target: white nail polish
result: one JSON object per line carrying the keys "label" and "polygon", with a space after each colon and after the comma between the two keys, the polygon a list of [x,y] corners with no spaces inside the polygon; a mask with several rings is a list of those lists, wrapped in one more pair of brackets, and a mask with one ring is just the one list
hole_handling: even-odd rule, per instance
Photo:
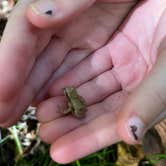
{"label": "white nail polish", "polygon": [[34,12],[39,15],[41,14],[44,15],[42,14],[49,16],[55,15],[54,14],[56,9],[55,8],[55,2],[54,4],[52,0],[43,1],[45,0],[41,0],[39,1],[38,1],[32,4],[31,7]]}
{"label": "white nail polish", "polygon": [[138,141],[143,137],[145,128],[145,125],[141,119],[135,116],[134,116],[130,118],[128,122],[127,127],[129,132],[129,136],[133,139],[135,140],[133,141]]}

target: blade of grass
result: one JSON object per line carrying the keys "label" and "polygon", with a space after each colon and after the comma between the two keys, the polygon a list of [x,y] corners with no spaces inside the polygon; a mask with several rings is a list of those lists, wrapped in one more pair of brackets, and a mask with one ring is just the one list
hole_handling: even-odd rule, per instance
{"label": "blade of grass", "polygon": [[160,161],[164,159],[166,159],[166,154],[154,154],[149,156],[148,155],[148,159],[151,164],[156,164]]}
{"label": "blade of grass", "polygon": [[81,166],[80,162],[79,161],[78,159],[76,162],[76,164],[77,166]]}
{"label": "blade of grass", "polygon": [[0,144],[4,144],[8,139],[11,139],[11,136],[9,135],[4,138],[0,140]]}
{"label": "blade of grass", "polygon": [[18,156],[19,158],[23,157],[23,151],[22,146],[19,139],[18,132],[16,128],[16,126],[13,126],[9,128],[9,130],[13,137],[14,141],[16,145],[17,153],[18,151]]}

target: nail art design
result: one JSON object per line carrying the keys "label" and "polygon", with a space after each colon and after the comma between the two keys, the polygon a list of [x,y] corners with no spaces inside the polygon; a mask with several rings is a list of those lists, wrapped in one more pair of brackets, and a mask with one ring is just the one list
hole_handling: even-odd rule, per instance
{"label": "nail art design", "polygon": [[145,125],[141,119],[135,116],[133,117],[131,117],[128,122],[128,123],[127,127],[128,125],[129,136],[131,136],[133,140],[134,137],[135,142],[136,141],[140,140],[143,136],[144,135]]}
{"label": "nail art design", "polygon": [[44,13],[51,16],[53,15],[53,11],[51,10],[49,10]]}
{"label": "nail art design", "polygon": [[138,137],[136,133],[138,128],[136,128],[138,127],[134,125],[132,126],[131,127],[131,131],[133,135],[133,137],[136,139],[134,140],[138,140]]}
{"label": "nail art design", "polygon": [[53,0],[49,0],[43,1],[39,0],[39,1],[34,2],[36,3],[31,4],[32,9],[36,14],[40,15],[51,16],[55,14],[56,11],[57,13],[57,9],[55,4],[56,4]]}

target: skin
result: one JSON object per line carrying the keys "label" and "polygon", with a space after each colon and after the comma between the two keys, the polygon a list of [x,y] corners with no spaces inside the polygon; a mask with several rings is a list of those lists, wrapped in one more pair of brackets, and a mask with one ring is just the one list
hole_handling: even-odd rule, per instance
{"label": "skin", "polygon": [[[51,144],[50,154],[54,160],[60,163],[67,163],[75,160],[122,140],[132,144],[137,143],[138,135],[131,135],[130,131],[126,128],[127,121],[133,116],[139,117],[144,123],[146,127],[144,130],[146,130],[160,120],[165,117],[164,104],[166,98],[162,91],[165,87],[164,78],[165,61],[165,35],[165,8],[164,1],[147,1],[139,4],[127,19],[120,29],[115,35],[109,43],[92,54],[71,70],[55,81],[49,90],[52,98],[45,101],[39,105],[38,119],[43,123],[40,129],[40,137],[46,142]],[[57,105],[65,106],[62,90],[66,85],[76,87],[78,92],[86,101],[88,105],[88,110],[86,118],[80,121],[75,119],[70,116],[67,117],[57,114]],[[50,114],[46,118],[45,116],[48,109]],[[159,12],[155,13],[157,7]],[[144,78],[144,82],[140,83]],[[89,142],[90,139],[94,141]],[[156,64],[157,57],[158,59]]]}
{"label": "skin", "polygon": [[[18,54],[18,48],[23,48],[22,53],[26,50],[35,50],[31,48],[37,41],[36,32],[41,38],[45,33],[45,38],[49,37],[50,29],[40,30],[30,26],[20,12],[25,12],[24,4],[20,5],[20,10],[15,10],[15,16],[17,13],[21,17],[19,21],[21,30],[17,26],[15,34],[27,34],[29,40],[23,45],[17,41],[12,43],[13,33],[11,34],[11,28],[16,27],[16,20],[11,18],[2,41],[1,46],[0,72],[7,70],[11,74],[12,78],[8,84],[8,75],[2,75],[0,84],[1,108],[6,111],[0,114],[2,126],[10,125],[17,120],[26,104],[30,102],[37,94],[40,96],[35,99],[40,101],[45,91],[49,88],[50,95],[55,97],[43,102],[39,106],[38,119],[43,123],[40,129],[40,135],[46,142],[51,143],[51,148],[50,152],[53,160],[62,163],[67,163],[87,155],[107,146],[117,142],[123,140],[129,143],[136,143],[130,135],[125,126],[132,113],[138,115],[145,123],[147,127],[163,117],[162,111],[165,107],[164,102],[166,98],[164,93],[165,85],[164,75],[165,63],[165,36],[165,9],[164,0],[160,1],[151,1],[142,1],[129,16],[116,32],[109,42],[104,43],[98,47],[94,47],[97,41],[101,41],[102,34],[97,32],[94,36],[100,36],[100,40],[94,39],[91,43],[90,48],[97,48],[95,53],[93,49],[89,49],[94,53],[88,52],[89,56],[81,61],[80,59],[73,65],[70,60],[75,60],[77,56],[80,52],[73,53],[69,59],[66,58],[64,62],[51,79],[44,79],[43,84],[41,82],[41,69],[32,59],[37,59],[38,64],[43,64],[34,56],[43,57],[39,54],[26,52],[24,59],[20,58],[22,54]],[[87,102],[88,106],[87,118],[80,120],[75,119],[70,116],[64,117],[56,111],[59,106],[66,106],[62,90],[66,85],[76,87],[79,94],[84,97]],[[51,48],[55,48],[57,54],[53,56],[58,60],[64,57],[58,52],[64,50],[63,42],[58,45],[59,41],[51,47],[47,48],[48,51],[46,55],[49,55]],[[40,71],[34,73],[29,66],[29,63]],[[10,114],[12,105],[15,112],[11,118],[7,118]],[[143,78],[145,79],[138,89],[135,89]],[[24,82],[30,88],[26,91],[21,90],[25,88]],[[82,40],[83,44],[80,47],[87,44],[81,37],[77,42]],[[40,47],[45,44],[45,39],[43,43],[40,37]],[[48,84],[40,92],[40,90],[48,80]],[[157,59],[158,56],[158,60],[153,70],[151,70]],[[107,17],[106,22],[110,22],[110,17]],[[22,71],[17,64],[22,64]],[[13,49],[5,48],[13,45]],[[48,72],[48,66],[43,70]],[[113,16],[111,25],[115,21]],[[34,88],[41,93],[34,92]],[[18,96],[18,90],[22,96]],[[121,12],[123,8],[118,7]],[[117,6],[122,6],[120,2]],[[76,30],[74,26],[73,34]],[[67,33],[72,35],[71,31]],[[49,47],[52,44],[48,42]],[[90,11],[94,11],[90,7]],[[110,31],[110,27],[106,30]],[[56,68],[60,65],[56,64]],[[42,84],[41,86],[36,83]],[[26,78],[24,78],[26,72]]]}
{"label": "skin", "polygon": [[[45,94],[43,91],[48,89],[46,83],[52,78],[53,80],[64,74],[67,71],[93,52],[101,47],[105,44],[115,31],[129,11],[135,2],[133,1],[128,3],[108,4],[107,5],[101,2],[94,5],[85,13],[80,15],[71,22],[63,27],[59,30],[55,28],[47,28],[43,30],[36,27],[31,24],[26,16],[28,6],[32,1],[21,0],[17,5],[10,18],[1,41],[0,48],[0,71],[1,75],[0,88],[0,124],[3,128],[9,126],[17,122],[21,115],[30,103],[34,100],[37,102],[43,100],[43,96],[38,98],[37,96],[41,90]],[[108,18],[113,20],[111,22],[107,22]],[[83,29],[82,26],[88,27]],[[9,115],[13,112],[13,116]]]}

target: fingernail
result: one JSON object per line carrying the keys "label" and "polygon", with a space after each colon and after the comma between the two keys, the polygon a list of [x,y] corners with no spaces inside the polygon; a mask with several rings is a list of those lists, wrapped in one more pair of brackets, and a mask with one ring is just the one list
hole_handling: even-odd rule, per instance
{"label": "fingernail", "polygon": [[32,10],[38,15],[43,15],[43,14],[47,16],[51,16],[54,15],[56,9],[55,8],[55,2],[54,4],[52,0],[40,0],[32,4],[31,5]]}
{"label": "fingernail", "polygon": [[135,141],[137,141],[137,142],[141,140],[144,134],[145,126],[144,122],[139,118],[135,116],[136,117],[131,117],[128,122],[127,127],[129,132],[129,136]]}

